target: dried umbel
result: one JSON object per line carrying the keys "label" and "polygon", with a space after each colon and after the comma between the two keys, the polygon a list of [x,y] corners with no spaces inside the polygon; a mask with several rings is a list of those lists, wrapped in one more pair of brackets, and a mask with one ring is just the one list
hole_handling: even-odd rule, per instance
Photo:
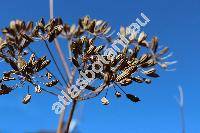
{"label": "dried umbel", "polygon": [[[88,15],[78,20],[77,26],[63,23],[62,18],[55,18],[51,19],[46,23],[43,18],[34,25],[32,21],[27,23],[19,20],[11,21],[10,25],[2,30],[3,36],[0,40],[0,58],[5,61],[6,64],[10,66],[11,70],[3,73],[1,80],[0,78],[1,87],[0,94],[7,94],[13,90],[22,87],[26,88],[25,83],[32,84],[36,93],[41,93],[44,91],[54,93],[44,89],[51,87],[62,89],[65,89],[69,84],[62,85],[60,81],[54,76],[55,75],[46,68],[50,65],[51,61],[46,55],[38,57],[31,49],[32,43],[38,41],[44,42],[48,50],[50,51],[48,45],[59,37],[65,38],[69,43],[69,50],[72,54],[69,55],[70,60],[74,67],[78,68],[79,77],[82,77],[81,72],[85,72],[88,70],[92,70],[94,66],[93,63],[99,60],[99,56],[108,63],[100,62],[103,66],[100,72],[95,74],[95,79],[98,80],[98,84],[87,84],[81,92],[75,99],[78,100],[86,100],[97,96],[109,86],[116,86],[121,90],[116,90],[115,94],[118,98],[124,95],[133,102],[138,102],[141,100],[134,95],[126,93],[121,86],[128,86],[134,83],[143,83],[150,84],[153,77],[154,78],[158,78],[157,69],[157,65],[164,69],[167,69],[169,63],[164,60],[169,56],[163,57],[169,50],[167,47],[161,49],[158,45],[158,37],[153,37],[151,41],[148,41],[148,37],[146,33],[142,32],[138,35],[134,33],[129,34],[127,28],[123,27],[120,28],[120,34],[127,39],[126,47],[115,53],[118,53],[111,58],[104,55],[104,51],[115,41],[112,38],[111,28],[108,23],[102,20],[91,19]],[[22,103],[28,103],[31,97],[28,93]],[[110,104],[104,96],[101,101],[105,105]],[[5,84],[8,82],[14,82],[16,85],[9,87]],[[95,69],[100,68],[100,65],[95,65]],[[118,41],[122,41],[122,38],[118,37]],[[87,76],[91,77],[92,75],[88,73]],[[54,63],[56,59],[52,58]],[[50,52],[50,56],[54,55]],[[99,82],[101,83],[99,87]]]}

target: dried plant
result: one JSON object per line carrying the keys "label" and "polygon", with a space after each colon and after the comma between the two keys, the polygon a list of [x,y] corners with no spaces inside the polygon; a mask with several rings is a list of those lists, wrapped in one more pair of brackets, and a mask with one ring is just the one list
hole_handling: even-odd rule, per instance
{"label": "dried plant", "polygon": [[[95,81],[85,87],[77,97],[73,98],[73,103],[69,119],[64,131],[62,126],[64,115],[62,113],[58,131],[59,132],[63,132],[61,131],[69,132],[69,128],[76,105],[78,101],[81,101],[96,97],[104,91],[106,91],[106,95],[101,100],[102,104],[106,105],[110,104],[107,98],[108,89],[113,89],[112,85],[116,91],[114,95],[118,98],[122,97],[123,92],[127,98],[133,102],[139,102],[140,98],[132,94],[129,94],[124,91],[123,86],[127,86],[133,83],[143,83],[150,84],[153,77],[154,78],[158,78],[157,69],[157,65],[164,69],[167,69],[169,63],[165,61],[164,55],[168,52],[167,46],[159,50],[158,41],[158,37],[153,37],[150,42],[147,39],[147,35],[143,32],[138,35],[134,33],[130,35],[125,27],[120,27],[120,34],[129,39],[126,46],[112,58],[104,55],[104,50],[114,42],[111,32],[111,28],[108,23],[102,20],[91,19],[88,15],[79,19],[77,26],[64,23],[61,18],[53,18],[46,22],[43,18],[38,21],[36,25],[31,21],[26,23],[26,22],[19,20],[11,21],[9,26],[2,30],[3,35],[0,39],[0,58],[5,62],[0,62],[9,66],[10,70],[3,73],[0,82],[0,95],[8,94],[19,88],[27,88],[27,95],[23,98],[22,103],[27,104],[31,99],[31,92],[29,88],[33,88],[35,93],[43,93],[43,91],[57,96],[58,94],[51,89],[51,90],[47,88],[53,87],[58,90],[63,90],[68,91],[72,85],[76,80],[76,73],[78,73],[78,77],[82,77],[81,72],[85,72],[87,70],[91,70],[94,62],[98,60],[99,54],[107,63],[103,63],[103,67],[101,72],[95,74]],[[70,61],[74,66],[73,70],[68,67],[59,44],[57,39],[61,37],[67,40],[69,44],[61,44],[64,45],[69,46],[69,55]],[[48,46],[54,41],[56,49],[62,60],[63,66],[66,71],[66,75],[63,74],[60,69],[52,51]],[[38,45],[38,42],[43,42],[50,54],[50,58],[48,55],[40,56],[36,55],[38,51],[34,52],[34,45]],[[61,79],[56,78],[55,73],[50,72],[48,68],[52,61],[61,77]],[[92,75],[88,74],[87,76],[91,77]],[[100,66],[96,65],[97,69]],[[115,88],[116,85],[119,89]],[[72,71],[71,75],[69,71]],[[64,85],[61,81],[65,83]]]}

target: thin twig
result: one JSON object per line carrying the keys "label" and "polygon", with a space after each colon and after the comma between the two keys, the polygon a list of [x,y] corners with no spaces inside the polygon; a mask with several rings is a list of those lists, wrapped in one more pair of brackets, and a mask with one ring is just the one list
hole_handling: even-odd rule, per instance
{"label": "thin twig", "polygon": [[54,41],[56,49],[61,59],[61,61],[63,65],[65,70],[68,77],[69,80],[71,77],[70,71],[67,63],[66,62],[64,55],[62,51],[59,43],[57,39],[54,40]]}
{"label": "thin twig", "polygon": [[[58,71],[66,85],[67,85],[67,81],[65,80],[64,76],[61,71],[53,55],[53,54],[50,49],[46,41],[44,40],[43,40],[45,43],[45,45],[47,49],[50,54],[51,58],[53,59],[54,63],[55,64]],[[68,79],[68,78],[67,77],[67,79]]]}

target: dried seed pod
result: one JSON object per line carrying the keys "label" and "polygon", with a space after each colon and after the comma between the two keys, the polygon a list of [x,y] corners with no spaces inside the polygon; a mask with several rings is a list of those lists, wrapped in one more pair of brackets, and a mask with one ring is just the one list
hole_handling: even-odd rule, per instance
{"label": "dried seed pod", "polygon": [[120,81],[121,86],[126,86],[132,83],[132,79],[130,78],[126,78]]}
{"label": "dried seed pod", "polygon": [[40,28],[42,32],[45,33],[45,23],[44,18],[41,18],[38,22],[37,27],[38,25],[39,30]]}
{"label": "dried seed pod", "polygon": [[122,51],[121,53],[122,53],[125,57],[128,51],[128,46],[125,46]]}
{"label": "dried seed pod", "polygon": [[78,60],[73,57],[72,58],[72,62],[76,67],[80,67]]}
{"label": "dried seed pod", "polygon": [[144,54],[140,57],[139,62],[140,64],[141,62],[141,64],[147,61],[148,59],[148,54]]}
{"label": "dried seed pod", "polygon": [[3,77],[10,78],[12,73],[12,71],[8,71],[10,72],[3,72]]}
{"label": "dried seed pod", "polygon": [[88,40],[89,45],[93,45],[96,38],[95,37]]}
{"label": "dried seed pod", "polygon": [[29,59],[29,64],[34,64],[35,60],[35,54],[34,53],[32,54],[31,55]]}
{"label": "dried seed pod", "polygon": [[28,34],[22,33],[21,32],[21,36],[26,40],[29,42],[34,42],[33,38],[32,37],[27,35]]}
{"label": "dried seed pod", "polygon": [[167,47],[163,48],[161,51],[160,50],[158,55],[161,56],[168,52],[170,50],[168,49],[170,48]]}
{"label": "dried seed pod", "polygon": [[139,83],[143,83],[145,81],[143,79],[138,76],[136,77],[132,77],[131,79],[136,82]]}
{"label": "dried seed pod", "polygon": [[147,75],[150,74],[157,72],[156,71],[156,69],[154,68],[152,68],[148,70],[143,72],[143,73]]}
{"label": "dried seed pod", "polygon": [[124,27],[122,25],[120,28],[120,34],[125,37],[126,35],[126,31]]}
{"label": "dried seed pod", "polygon": [[119,74],[115,80],[117,82],[121,81],[121,80],[126,78],[136,71],[137,69],[137,67],[136,66],[132,66],[130,67],[126,69],[125,68],[125,72],[124,70],[120,75]]}
{"label": "dried seed pod", "polygon": [[156,63],[153,59],[151,59],[146,62],[140,65],[144,68],[154,66]]}
{"label": "dried seed pod", "polygon": [[94,53],[98,54],[101,50],[104,50],[102,49],[106,46],[101,45],[97,47],[96,48],[94,51]]}
{"label": "dried seed pod", "polygon": [[93,51],[94,53],[95,46],[91,45],[90,44],[88,51],[87,49],[86,54],[90,55]]}
{"label": "dried seed pod", "polygon": [[109,103],[108,99],[105,98],[107,97],[103,97],[101,100],[102,104],[104,105],[108,105]]}
{"label": "dried seed pod", "polygon": [[130,36],[129,37],[130,43],[134,43],[132,42],[136,39],[137,33],[135,31],[133,34],[132,32]]}
{"label": "dried seed pod", "polygon": [[52,74],[48,72],[44,75],[49,79],[53,78],[52,77]]}
{"label": "dried seed pod", "polygon": [[14,77],[3,77],[2,80],[5,81],[16,80]]}
{"label": "dried seed pod", "polygon": [[85,89],[93,91],[95,91],[95,87],[88,85],[85,87]]}
{"label": "dried seed pod", "polygon": [[40,70],[44,69],[45,67],[49,65],[51,61],[49,60],[47,60],[43,62],[40,67]]}
{"label": "dried seed pod", "polygon": [[33,28],[33,22],[31,21],[27,23],[26,28],[26,32],[28,32],[32,30]]}
{"label": "dried seed pod", "polygon": [[146,34],[143,32],[141,32],[138,38],[138,42],[139,44],[147,38],[147,34]]}
{"label": "dried seed pod", "polygon": [[145,79],[145,83],[150,84],[151,82],[151,80],[149,79]]}
{"label": "dried seed pod", "polygon": [[[110,27],[106,28],[106,29],[103,34],[105,35],[109,33],[111,29],[111,27]],[[109,38],[106,39],[109,41]]]}
{"label": "dried seed pod", "polygon": [[63,30],[63,26],[61,25],[56,25],[58,26],[54,27],[55,37],[57,37],[62,31]]}
{"label": "dried seed pod", "polygon": [[39,30],[38,26],[35,26],[32,31],[32,36],[34,37],[38,37],[39,35]]}
{"label": "dried seed pod", "polygon": [[137,96],[130,94],[126,94],[126,97],[131,100],[131,101],[135,103],[140,101],[140,100]]}
{"label": "dried seed pod", "polygon": [[51,87],[56,85],[59,81],[60,80],[52,80],[52,81],[45,84],[47,87]]}
{"label": "dried seed pod", "polygon": [[22,103],[25,104],[29,103],[31,99],[31,95],[29,94],[28,94],[23,98]]}
{"label": "dried seed pod", "polygon": [[36,85],[35,88],[35,93],[41,93],[42,91],[41,87],[38,85]]}
{"label": "dried seed pod", "polygon": [[140,50],[140,46],[135,46],[131,55],[130,56],[130,60],[135,60],[133,59],[137,58],[138,54]]}
{"label": "dried seed pod", "polygon": [[18,71],[19,70],[17,64],[17,63],[10,59],[7,60],[6,58],[5,61],[9,63],[12,68],[16,71]]}
{"label": "dried seed pod", "polygon": [[104,22],[101,20],[97,20],[96,22],[96,26],[98,26],[102,24]]}
{"label": "dried seed pod", "polygon": [[21,69],[26,66],[26,61],[21,57],[23,56],[18,56],[17,65],[19,69]]}
{"label": "dried seed pod", "polygon": [[144,40],[138,44],[142,46],[149,48],[147,47],[149,47],[149,43],[145,40]]}
{"label": "dried seed pod", "polygon": [[70,28],[70,34],[72,34],[73,35],[76,29],[76,26],[73,24]]}
{"label": "dried seed pod", "polygon": [[118,61],[119,61],[125,56],[122,54],[118,54],[115,59]]}
{"label": "dried seed pod", "polygon": [[63,21],[61,17],[59,17],[55,19],[55,23],[58,25],[63,25]]}
{"label": "dried seed pod", "polygon": [[9,28],[15,30],[16,28],[16,22],[15,21],[11,21],[10,24]]}
{"label": "dried seed pod", "polygon": [[159,75],[155,73],[156,71],[156,69],[154,68],[151,69],[146,71],[142,72],[148,76],[153,77],[159,77]]}
{"label": "dried seed pod", "polygon": [[27,56],[29,52],[27,51],[29,50],[24,50],[23,53],[24,57],[26,54]]}
{"label": "dried seed pod", "polygon": [[159,65],[164,69],[167,69],[168,65],[165,63],[163,63]]}
{"label": "dried seed pod", "polygon": [[55,39],[56,35],[55,36],[55,31],[54,30],[50,32],[49,31],[49,36],[48,40],[50,43]]}
{"label": "dried seed pod", "polygon": [[94,21],[92,21],[88,26],[88,30],[92,33],[94,33],[95,26],[96,22]]}
{"label": "dried seed pod", "polygon": [[116,90],[115,95],[117,98],[121,97],[121,93],[117,91]]}
{"label": "dried seed pod", "polygon": [[158,46],[158,38],[157,37],[153,37],[151,43],[151,47],[150,47],[154,53],[156,53]]}
{"label": "dried seed pod", "polygon": [[12,90],[12,88],[5,85],[6,84],[1,84],[0,87],[1,88],[0,91],[0,95],[2,95],[9,94]]}

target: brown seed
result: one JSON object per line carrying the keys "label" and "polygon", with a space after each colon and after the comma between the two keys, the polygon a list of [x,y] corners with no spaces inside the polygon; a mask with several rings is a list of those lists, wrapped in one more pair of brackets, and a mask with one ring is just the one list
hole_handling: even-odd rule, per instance
{"label": "brown seed", "polygon": [[12,90],[12,88],[5,85],[6,84],[1,84],[0,87],[1,88],[0,91],[0,95],[2,95],[9,94]]}
{"label": "brown seed", "polygon": [[153,37],[151,43],[151,47],[150,47],[154,53],[157,51],[158,45],[158,38],[157,37]]}
{"label": "brown seed", "polygon": [[140,99],[134,95],[130,94],[126,94],[127,98],[131,100],[131,101],[135,103],[140,101]]}
{"label": "brown seed", "polygon": [[41,87],[38,85],[36,85],[35,88],[35,93],[41,93],[42,91]]}
{"label": "brown seed", "polygon": [[72,56],[72,60],[73,64],[77,67],[80,67],[78,60],[73,57]]}
{"label": "brown seed", "polygon": [[23,98],[22,103],[25,104],[29,103],[31,99],[31,95],[29,94],[28,94]]}
{"label": "brown seed", "polygon": [[108,105],[109,103],[109,101],[105,98],[107,97],[103,97],[101,100],[102,104],[104,105]]}
{"label": "brown seed", "polygon": [[47,87],[51,87],[56,85],[59,81],[60,80],[52,80],[52,81],[45,84]]}
{"label": "brown seed", "polygon": [[140,58],[139,60],[141,64],[147,61],[148,57],[148,54],[143,54]]}
{"label": "brown seed", "polygon": [[115,95],[117,98],[121,97],[121,93],[117,91],[116,90]]}
{"label": "brown seed", "polygon": [[138,83],[143,83],[145,81],[143,79],[137,76],[138,77],[133,77],[132,80]]}

